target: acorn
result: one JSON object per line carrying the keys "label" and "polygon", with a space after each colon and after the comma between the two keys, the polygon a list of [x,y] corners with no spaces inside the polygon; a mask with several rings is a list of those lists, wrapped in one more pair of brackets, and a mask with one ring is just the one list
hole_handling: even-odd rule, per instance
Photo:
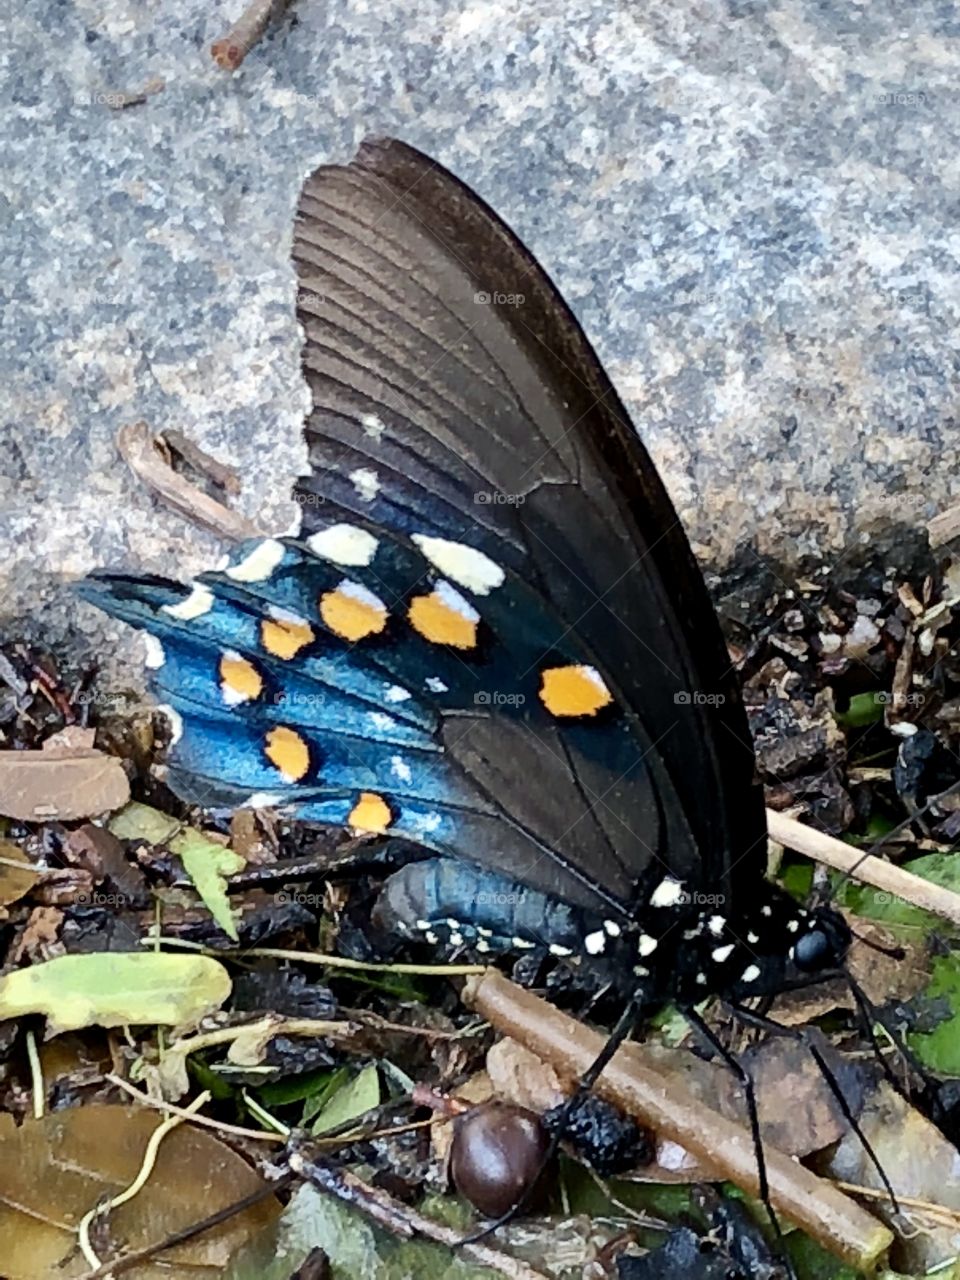
{"label": "acorn", "polygon": [[544,1172],[550,1141],[536,1112],[507,1102],[490,1101],[472,1108],[455,1119],[450,1156],[450,1172],[457,1191],[485,1217],[499,1218],[530,1195]]}

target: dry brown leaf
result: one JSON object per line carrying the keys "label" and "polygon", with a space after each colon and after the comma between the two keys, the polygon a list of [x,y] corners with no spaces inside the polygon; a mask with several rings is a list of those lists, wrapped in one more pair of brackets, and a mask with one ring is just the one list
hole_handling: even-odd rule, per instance
{"label": "dry brown leaf", "polygon": [[119,759],[94,750],[61,755],[61,747],[48,751],[10,751],[0,753],[0,815],[30,822],[54,819],[69,820],[84,818],[115,810],[126,803],[130,794],[129,782]]}
{"label": "dry brown leaf", "polygon": [[6,906],[18,901],[34,886],[38,878],[38,873],[29,859],[19,846],[12,841],[0,840],[0,905]]}
{"label": "dry brown leaf", "polygon": [[[139,1172],[147,1142],[160,1121],[155,1112],[116,1105],[92,1104],[55,1113],[0,1135],[0,1238],[4,1243],[3,1271],[8,1280],[34,1280],[43,1275],[69,1280],[86,1274],[91,1267],[75,1249],[77,1224],[100,1199],[124,1190]],[[144,1248],[259,1189],[262,1181],[243,1159],[213,1135],[185,1124],[163,1138],[150,1180],[137,1196],[109,1214],[110,1235],[129,1249]],[[201,1274],[221,1274],[238,1248],[267,1227],[279,1213],[279,1205],[271,1198],[184,1244],[164,1252],[161,1260],[145,1263],[128,1273],[132,1280],[192,1280]]]}

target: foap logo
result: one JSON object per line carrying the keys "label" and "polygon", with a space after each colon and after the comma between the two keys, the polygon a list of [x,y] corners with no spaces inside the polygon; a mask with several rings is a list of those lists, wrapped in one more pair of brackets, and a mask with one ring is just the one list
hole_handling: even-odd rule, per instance
{"label": "foap logo", "polygon": [[526,700],[525,695],[516,693],[506,693],[495,690],[491,691],[481,690],[474,693],[474,703],[478,706],[522,706]]}
{"label": "foap logo", "polygon": [[286,691],[280,690],[274,696],[274,703],[279,705],[294,706],[322,706],[326,700],[325,694],[321,692],[313,693],[304,693],[293,691]]}
{"label": "foap logo", "polygon": [[719,706],[726,702],[726,695],[705,692],[698,690],[681,690],[674,693],[674,704],[683,706],[696,705]]}
{"label": "foap logo", "polygon": [[525,501],[525,495],[506,493],[499,491],[477,491],[474,495],[474,503],[481,505],[504,505],[521,506]]}
{"label": "foap logo", "polygon": [[524,305],[525,295],[521,293],[506,293],[497,291],[491,292],[479,291],[474,294],[474,302],[479,305],[486,305],[516,307]]}

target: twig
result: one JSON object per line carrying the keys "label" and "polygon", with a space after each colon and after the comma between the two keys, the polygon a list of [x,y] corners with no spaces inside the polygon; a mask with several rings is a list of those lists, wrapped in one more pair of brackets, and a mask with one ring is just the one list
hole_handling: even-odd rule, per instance
{"label": "twig", "polygon": [[212,1129],[220,1133],[251,1139],[282,1144],[285,1140],[283,1136],[276,1133],[249,1128],[215,1120],[203,1115],[190,1113],[187,1109],[143,1093],[121,1077],[107,1072],[103,1078],[118,1087],[145,1106],[189,1120],[191,1123]]}
{"label": "twig", "polygon": [[241,490],[240,476],[235,468],[218,460],[204,450],[177,428],[167,428],[160,433],[157,440],[179,455],[199,473],[206,476],[216,485],[232,496],[238,495]]}
{"label": "twig", "polygon": [[26,1037],[26,1045],[31,1077],[32,1099],[32,1108],[34,1119],[42,1119],[45,1111],[46,1092],[41,1061],[37,1047],[35,1034],[32,1028],[27,1030]]}
{"label": "twig", "polygon": [[256,43],[261,39],[271,21],[280,17],[288,6],[291,0],[252,0],[228,32],[211,46],[210,53],[216,63],[225,70],[236,70]]}
{"label": "twig", "polygon": [[331,1194],[363,1212],[392,1234],[406,1240],[419,1235],[456,1250],[482,1266],[490,1267],[513,1280],[546,1280],[544,1274],[493,1247],[474,1242],[461,1245],[461,1233],[421,1214],[391,1197],[381,1190],[371,1187],[349,1171],[328,1165],[316,1155],[312,1145],[294,1141],[290,1143],[289,1160],[291,1169],[320,1189]]}
{"label": "twig", "polygon": [[121,1206],[137,1196],[149,1180],[154,1168],[161,1143],[168,1133],[181,1124],[209,1101],[211,1094],[205,1091],[196,1097],[184,1111],[185,1115],[170,1115],[160,1123],[150,1136],[145,1149],[140,1169],[133,1181],[122,1191],[99,1204],[83,1216],[78,1228],[78,1240],[81,1251],[88,1262],[94,1267],[100,1266],[101,1262],[94,1250],[90,1238],[90,1230],[95,1220],[112,1210]]}
{"label": "twig", "polygon": [[928,535],[931,548],[936,548],[951,541],[960,534],[960,504],[956,504],[939,513],[927,522]]}
{"label": "twig", "polygon": [[865,854],[835,838],[805,825],[794,819],[767,809],[768,830],[773,839],[787,847],[803,853],[837,870],[854,875],[856,879],[867,883],[908,903],[960,924],[960,895],[872,855]]}
{"label": "twig", "polygon": [[[431,976],[465,976],[482,974],[486,966],[474,964],[400,964],[364,962],[335,955],[266,947],[232,948],[209,948],[189,940],[166,936],[160,936],[159,941],[166,946],[194,950],[220,958],[236,952],[246,958],[254,957],[283,959],[305,964],[316,964],[348,970]],[[141,945],[153,945],[156,939],[152,932],[148,937],[141,939]]]}
{"label": "twig", "polygon": [[[758,1193],[757,1155],[749,1131],[716,1114],[692,1097],[679,1081],[654,1069],[638,1044],[625,1044],[620,1048],[595,1085],[597,1093],[677,1142],[693,1155],[750,1194]],[[779,1152],[764,1145],[771,1202],[780,1212],[811,1234],[823,1246],[856,1268],[869,1272],[894,1239],[890,1231],[831,1184]],[[497,1029],[528,1047],[569,1081],[581,1078],[604,1047],[603,1034],[586,1027],[491,969],[482,978],[468,980],[463,993],[464,1002],[487,1018]]]}
{"label": "twig", "polygon": [[215,1227],[282,1190],[292,1181],[292,1175],[288,1173],[207,1217],[178,1231],[151,1245],[120,1255],[116,1258],[83,1275],[79,1280],[105,1280],[157,1255],[162,1252],[185,1242]]}
{"label": "twig", "polygon": [[127,464],[136,476],[164,502],[194,523],[198,524],[225,539],[237,541],[260,535],[262,531],[245,516],[224,506],[179,475],[161,458],[152,433],[146,423],[141,421],[122,428],[117,437],[118,449]]}

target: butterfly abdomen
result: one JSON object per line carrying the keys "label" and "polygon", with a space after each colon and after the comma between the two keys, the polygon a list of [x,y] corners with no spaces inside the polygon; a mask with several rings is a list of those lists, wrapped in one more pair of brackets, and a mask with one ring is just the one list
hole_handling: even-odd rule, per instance
{"label": "butterfly abdomen", "polygon": [[458,859],[434,858],[409,864],[388,879],[374,913],[379,925],[406,938],[453,948],[464,946],[481,954],[528,950],[540,946],[556,957],[565,957],[583,952],[585,938],[603,923],[589,920],[585,912],[513,880]]}

